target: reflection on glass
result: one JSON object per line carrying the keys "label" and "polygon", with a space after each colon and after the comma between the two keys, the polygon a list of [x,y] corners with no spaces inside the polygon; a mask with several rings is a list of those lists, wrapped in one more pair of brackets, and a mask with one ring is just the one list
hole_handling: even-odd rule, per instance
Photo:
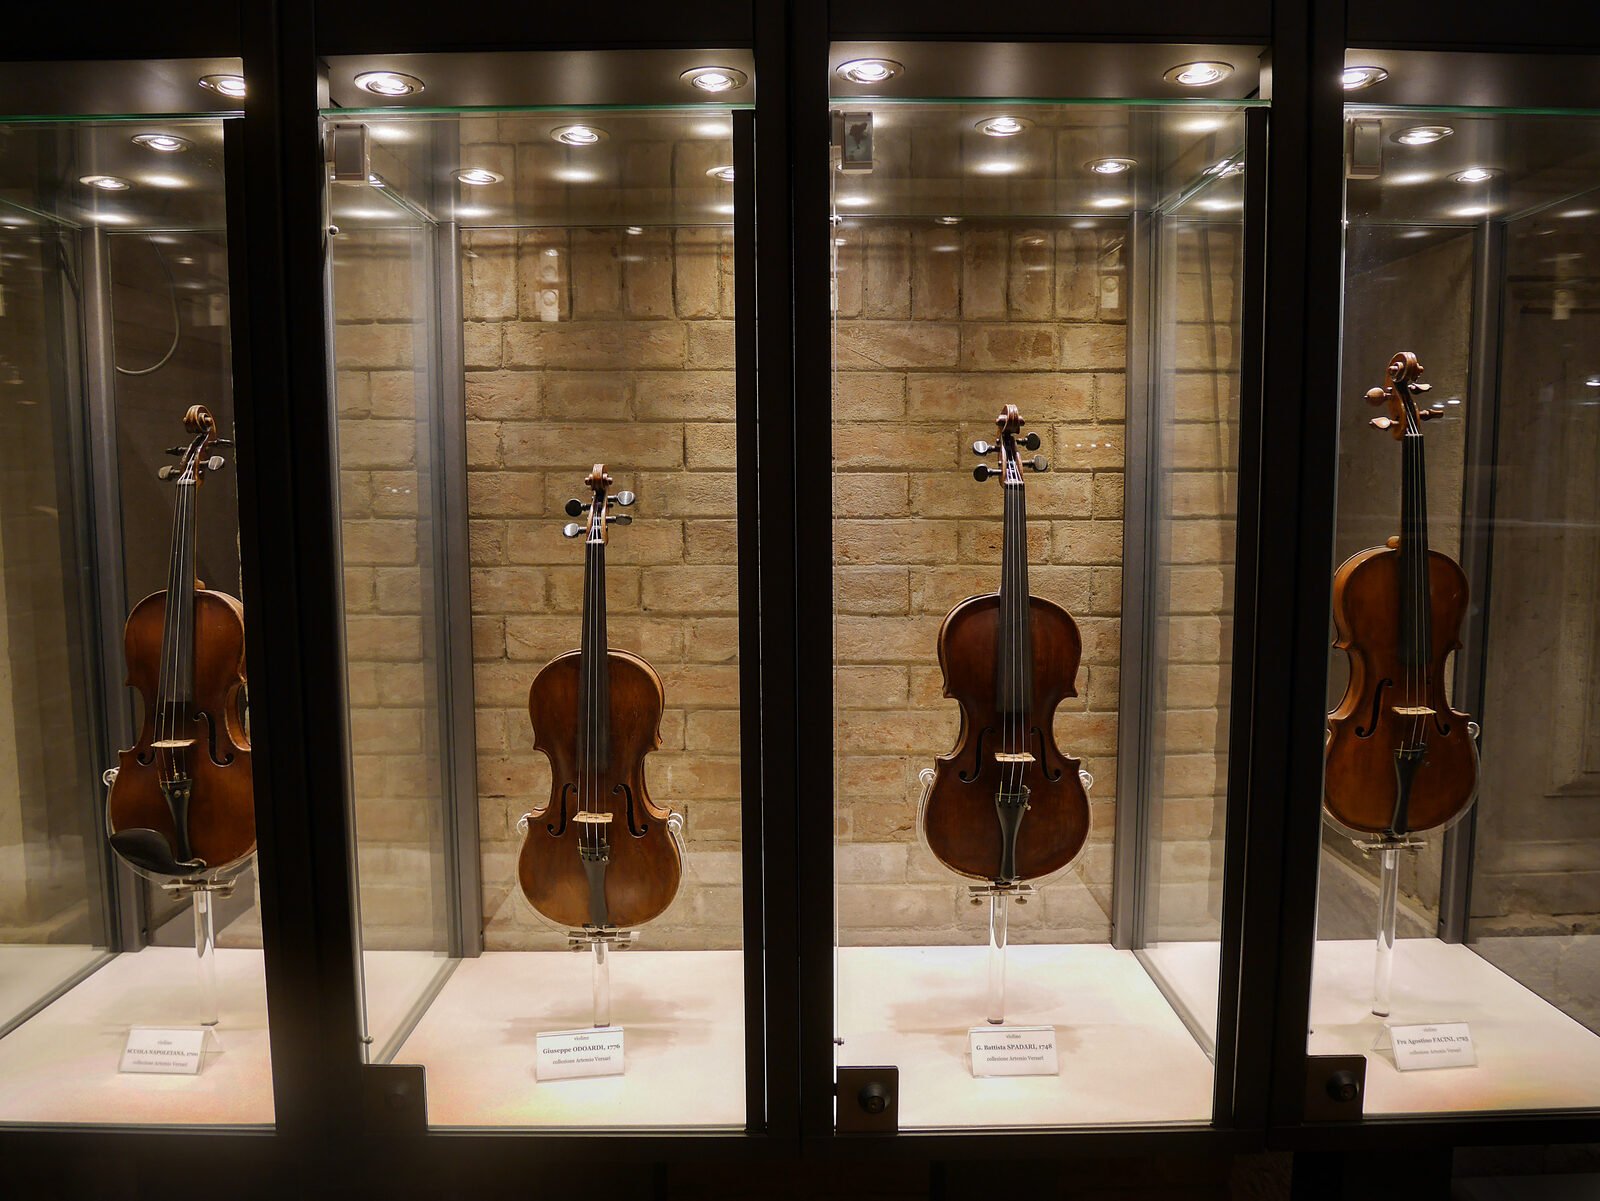
{"label": "reflection on glass", "polygon": [[[1470,594],[1457,648],[1442,674],[1448,704],[1481,725],[1476,801],[1455,819],[1396,839],[1325,828],[1310,1048],[1313,1053],[1367,1053],[1367,1115],[1599,1105],[1600,1021],[1592,970],[1600,895],[1594,886],[1589,811],[1596,794],[1587,746],[1593,742],[1596,657],[1597,412],[1590,262],[1598,252],[1600,161],[1583,149],[1591,121],[1578,117],[1351,108],[1346,114],[1383,153],[1349,172],[1336,558],[1400,537],[1404,452],[1364,396],[1396,352],[1414,352],[1433,388],[1421,400],[1440,414],[1423,422],[1429,547],[1461,564]],[[1384,1026],[1468,1022],[1477,1065],[1450,1072],[1397,1072]],[[1381,899],[1394,892],[1393,954],[1374,946]],[[1329,707],[1346,691],[1345,655],[1331,659]]]}
{"label": "reflection on glass", "polygon": [[[1235,493],[1244,123],[1240,108],[1176,108],[1031,104],[1004,137],[985,130],[990,105],[849,102],[874,119],[874,167],[834,173],[836,782],[839,1064],[899,1064],[902,1127],[1204,1121],[1211,1113],[1220,911]],[[988,744],[978,721],[963,730],[940,664],[941,622],[967,597],[1004,592],[1025,559],[1027,592],[1070,613],[1083,648],[1074,691],[1056,709],[1054,742],[1087,773],[1087,844],[1064,871],[970,867],[958,876],[927,825],[924,776],[957,745],[1033,792],[1052,768],[1045,739],[1011,747],[1002,715]],[[1009,1025],[1053,1025],[1067,1076],[1096,1079],[1094,1088],[974,1092],[966,1031],[1000,1017]],[[1026,523],[1018,523],[996,483],[973,480],[1004,405],[1016,405],[1048,468],[1022,472]],[[984,854],[1005,844],[1006,828],[981,804],[967,835]],[[1042,808],[1024,811],[1015,837],[1022,857],[1041,834]],[[1059,642],[1049,661],[1034,671],[1064,667]]]}
{"label": "reflection on glass", "polygon": [[[731,183],[713,173],[733,161],[728,110],[662,110],[448,116],[369,115],[373,180],[331,186],[333,281],[350,720],[369,1050],[372,1059],[427,1066],[430,1122],[449,1127],[658,1126],[664,1088],[685,1102],[671,1113],[674,1126],[740,1126],[744,1120],[740,713]],[[610,650],[640,656],[662,679],[660,746],[642,757],[656,837],[669,809],[685,817],[682,881],[664,913],[591,949],[582,929],[554,924],[531,905],[518,879],[524,844],[595,808],[553,786],[551,760],[534,746],[529,687],[552,660],[580,647],[595,585],[585,527],[593,494],[584,483],[599,462],[611,477],[612,523],[604,553],[604,629]],[[592,1026],[607,1017],[628,1036],[626,1077],[602,1105],[534,1078],[536,1035]],[[613,812],[607,872],[624,873],[632,836],[626,806]],[[554,137],[581,126],[593,140]]]}

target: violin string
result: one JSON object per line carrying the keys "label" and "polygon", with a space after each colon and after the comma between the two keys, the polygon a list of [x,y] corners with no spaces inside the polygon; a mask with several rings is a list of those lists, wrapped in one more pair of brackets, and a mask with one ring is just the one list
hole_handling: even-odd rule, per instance
{"label": "violin string", "polygon": [[[174,498],[171,535],[172,559],[169,565],[168,589],[163,606],[163,642],[158,674],[158,686],[153,726],[155,742],[170,740],[171,707],[175,686],[177,665],[174,661],[178,638],[176,623],[178,615],[176,597],[181,594],[180,563],[183,529],[183,507],[180,475],[179,490]],[[156,748],[155,754],[159,780],[169,783],[174,776],[170,753]]]}

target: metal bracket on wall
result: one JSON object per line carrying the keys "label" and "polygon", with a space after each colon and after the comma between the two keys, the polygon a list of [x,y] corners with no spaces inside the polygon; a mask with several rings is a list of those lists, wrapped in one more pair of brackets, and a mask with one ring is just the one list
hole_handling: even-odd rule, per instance
{"label": "metal bracket on wall", "polygon": [[843,173],[870,173],[875,167],[873,140],[873,116],[871,112],[853,112],[833,111],[831,115],[831,144],[839,153],[839,170]]}
{"label": "metal bracket on wall", "polygon": [[423,1065],[404,1065],[384,1064],[362,1066],[361,1071],[364,1126],[367,1132],[388,1135],[423,1135],[427,1129],[427,1114],[425,1072]]}
{"label": "metal bracket on wall", "polygon": [[371,179],[370,133],[366,125],[355,123],[332,124],[326,134],[325,158],[331,167],[333,182],[366,185]]}
{"label": "metal bracket on wall", "polygon": [[1365,1088],[1366,1059],[1364,1055],[1307,1056],[1306,1086],[1303,1118],[1308,1122],[1343,1121],[1359,1121],[1363,1115]]}
{"label": "metal bracket on wall", "polygon": [[898,1134],[898,1066],[854,1067],[840,1066],[836,1072],[836,1130],[842,1134]]}

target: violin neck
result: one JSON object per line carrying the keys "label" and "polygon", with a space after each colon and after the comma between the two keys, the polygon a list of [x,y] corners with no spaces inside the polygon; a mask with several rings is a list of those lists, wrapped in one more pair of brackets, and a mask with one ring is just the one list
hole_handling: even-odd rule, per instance
{"label": "violin neck", "polygon": [[1403,439],[1401,530],[1399,544],[1399,565],[1401,584],[1400,628],[1402,661],[1410,666],[1425,667],[1431,656],[1431,635],[1430,554],[1428,541],[1424,444],[1420,432],[1407,434]]}
{"label": "violin neck", "polygon": [[1031,693],[1032,665],[1030,596],[1027,569],[1027,538],[1024,487],[1020,481],[1004,483],[1004,521],[1000,596],[999,639],[996,657],[996,695],[999,711],[1005,713],[1024,713]]}
{"label": "violin neck", "polygon": [[580,761],[589,769],[605,767],[609,752],[609,676],[605,579],[605,543],[599,532],[591,533],[586,549],[583,625],[580,647],[580,717],[578,743]]}
{"label": "violin neck", "polygon": [[161,667],[161,699],[168,704],[183,704],[192,700],[194,677],[194,625],[196,582],[196,484],[192,481],[181,481],[176,484],[173,540],[166,597]]}

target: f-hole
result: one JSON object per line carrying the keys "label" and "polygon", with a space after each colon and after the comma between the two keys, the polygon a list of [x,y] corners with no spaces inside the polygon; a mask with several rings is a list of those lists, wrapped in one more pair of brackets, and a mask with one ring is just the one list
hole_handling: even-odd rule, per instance
{"label": "f-hole", "polygon": [[1037,725],[1030,729],[1030,737],[1037,738],[1039,749],[1038,759],[1044,778],[1052,782],[1058,781],[1062,776],[1063,768],[1057,767],[1052,771],[1050,767],[1046,741],[1042,731]]}
{"label": "f-hole", "polygon": [[648,832],[648,823],[636,824],[635,802],[630,788],[624,783],[618,783],[613,789],[613,795],[620,793],[625,797],[627,821],[629,833],[636,838],[645,836]]}
{"label": "f-hole", "polygon": [[1381,679],[1374,691],[1369,723],[1365,727],[1357,726],[1355,731],[1357,738],[1368,738],[1377,732],[1382,706],[1382,698],[1385,689],[1393,686],[1393,681],[1388,678]]}
{"label": "f-hole", "polygon": [[202,711],[200,715],[207,727],[208,749],[209,756],[214,765],[225,767],[233,763],[235,758],[233,752],[228,752],[225,757],[219,757],[218,751],[217,724],[209,712]]}
{"label": "f-hole", "polygon": [[978,778],[982,768],[983,744],[985,736],[993,734],[992,727],[985,726],[979,732],[976,742],[973,763],[971,770],[958,773],[959,778],[964,782],[973,782]]}
{"label": "f-hole", "polygon": [[559,804],[559,827],[554,823],[547,823],[547,830],[552,836],[559,837],[565,832],[568,822],[567,798],[569,791],[576,792],[576,783],[569,783],[562,788]]}

